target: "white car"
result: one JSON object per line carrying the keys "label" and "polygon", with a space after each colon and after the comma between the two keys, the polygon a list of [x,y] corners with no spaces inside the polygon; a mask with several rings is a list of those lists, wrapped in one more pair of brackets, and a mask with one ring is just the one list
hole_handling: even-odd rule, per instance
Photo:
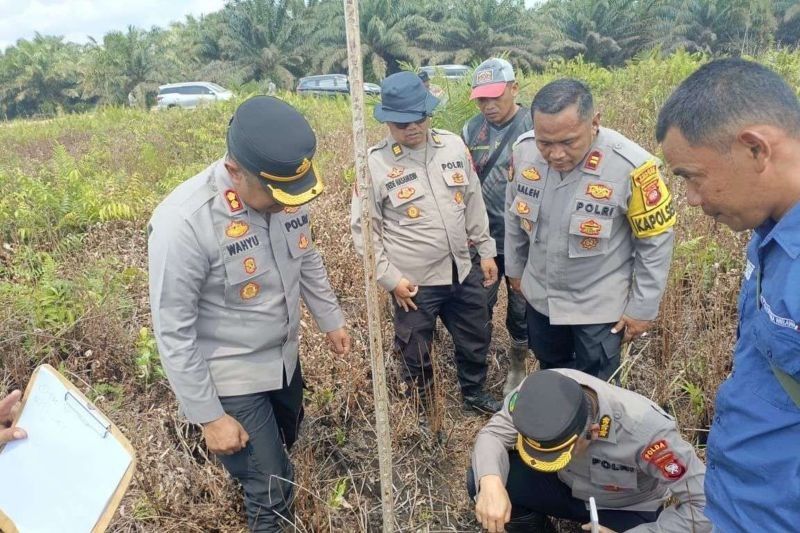
{"label": "white car", "polygon": [[211,82],[186,82],[163,85],[159,87],[159,92],[156,98],[157,100],[156,109],[164,109],[177,107],[186,108],[194,108],[202,104],[231,99],[234,95],[231,91]]}

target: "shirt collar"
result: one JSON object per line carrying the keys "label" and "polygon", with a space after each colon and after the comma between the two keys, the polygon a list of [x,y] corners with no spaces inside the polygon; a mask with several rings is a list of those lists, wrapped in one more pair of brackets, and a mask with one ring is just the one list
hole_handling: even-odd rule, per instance
{"label": "shirt collar", "polygon": [[754,231],[762,238],[759,248],[762,248],[774,240],[792,259],[796,259],[800,254],[800,202],[798,202],[784,214],[777,223],[770,218],[766,221]]}

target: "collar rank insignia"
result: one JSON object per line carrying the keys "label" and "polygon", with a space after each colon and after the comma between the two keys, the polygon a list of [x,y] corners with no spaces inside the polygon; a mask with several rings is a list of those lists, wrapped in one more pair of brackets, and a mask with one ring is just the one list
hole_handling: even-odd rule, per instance
{"label": "collar rank insignia", "polygon": [[394,143],[391,147],[392,152],[395,157],[398,157],[403,154],[403,150],[400,144],[398,143]]}
{"label": "collar rank insignia", "polygon": [[597,170],[603,157],[602,151],[597,150],[593,150],[589,155],[586,160],[584,167],[585,169],[593,171]]}
{"label": "collar rank insignia", "polygon": [[231,212],[237,212],[243,209],[243,205],[237,193],[233,189],[229,189],[224,192],[224,198],[228,207]]}
{"label": "collar rank insignia", "polygon": [[249,226],[247,222],[240,220],[233,220],[227,225],[225,232],[226,236],[232,238],[238,238],[246,234],[249,230]]}
{"label": "collar rank insignia", "polygon": [[431,133],[431,138],[434,144],[439,145],[441,144],[441,139],[439,135],[435,133]]}
{"label": "collar rank insignia", "polygon": [[611,417],[608,415],[603,415],[600,420],[600,427],[598,436],[603,439],[607,439],[609,435],[611,424]]}

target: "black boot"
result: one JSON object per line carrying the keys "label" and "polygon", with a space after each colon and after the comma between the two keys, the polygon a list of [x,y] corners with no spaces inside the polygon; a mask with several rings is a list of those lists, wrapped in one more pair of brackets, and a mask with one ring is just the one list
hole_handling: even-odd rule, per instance
{"label": "black boot", "polygon": [[465,410],[476,411],[485,414],[493,414],[502,409],[503,403],[493,398],[485,391],[481,391],[473,395],[464,395],[463,401]]}

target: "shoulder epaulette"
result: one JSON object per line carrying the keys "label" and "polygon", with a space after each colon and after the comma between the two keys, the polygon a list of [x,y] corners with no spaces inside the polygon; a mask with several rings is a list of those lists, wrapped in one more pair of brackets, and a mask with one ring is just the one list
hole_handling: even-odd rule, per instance
{"label": "shoulder epaulette", "polygon": [[512,149],[522,142],[527,140],[531,140],[535,139],[535,134],[534,130],[530,130],[523,133],[519,136],[517,138],[513,144]]}

